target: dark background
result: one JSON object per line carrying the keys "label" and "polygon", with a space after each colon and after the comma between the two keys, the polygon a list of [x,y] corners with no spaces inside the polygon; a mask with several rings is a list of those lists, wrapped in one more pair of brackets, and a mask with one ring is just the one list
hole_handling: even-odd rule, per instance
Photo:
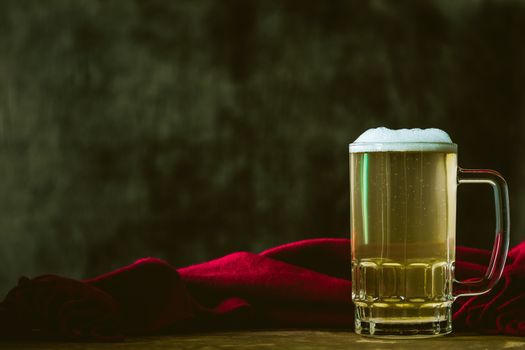
{"label": "dark background", "polygon": [[[0,292],[15,284],[18,276],[52,272],[78,278],[96,275],[146,256],[158,256],[180,266],[211,259],[238,250],[259,251],[282,243],[314,237],[348,237],[349,225],[348,144],[369,127],[438,127],[447,130],[458,145],[461,166],[499,169],[507,178],[511,192],[513,245],[525,238],[524,138],[525,114],[525,1],[391,1],[191,0],[187,1],[1,0],[0,5]],[[458,193],[458,243],[487,248],[491,246],[494,225],[492,195],[489,187],[464,185]]]}

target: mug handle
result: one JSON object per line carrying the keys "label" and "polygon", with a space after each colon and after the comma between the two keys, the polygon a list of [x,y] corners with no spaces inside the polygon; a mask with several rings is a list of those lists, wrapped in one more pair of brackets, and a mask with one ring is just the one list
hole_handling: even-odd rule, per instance
{"label": "mug handle", "polygon": [[496,171],[485,169],[463,169],[458,167],[458,184],[490,184],[493,188],[495,204],[496,224],[495,240],[489,264],[484,277],[465,281],[454,280],[453,296],[455,297],[479,295],[488,292],[499,280],[502,274],[505,264],[509,245],[510,229],[509,198],[507,184],[503,177]]}

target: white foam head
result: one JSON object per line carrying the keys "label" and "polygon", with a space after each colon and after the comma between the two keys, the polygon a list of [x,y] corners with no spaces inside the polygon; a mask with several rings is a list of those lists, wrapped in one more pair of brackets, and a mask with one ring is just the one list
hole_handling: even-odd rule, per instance
{"label": "white foam head", "polygon": [[452,141],[449,135],[443,130],[434,128],[424,129],[414,128],[416,129],[401,129],[395,130],[382,127],[365,130],[349,147],[349,151],[353,153],[360,152],[394,152],[427,151],[456,152],[457,147]]}

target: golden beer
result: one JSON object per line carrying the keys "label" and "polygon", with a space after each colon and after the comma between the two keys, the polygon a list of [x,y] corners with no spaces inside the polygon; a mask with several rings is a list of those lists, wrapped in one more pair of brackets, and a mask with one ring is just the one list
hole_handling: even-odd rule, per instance
{"label": "golden beer", "polygon": [[[392,130],[384,128],[368,129],[349,146],[350,158],[350,185],[352,248],[352,297],[355,307],[355,329],[358,334],[375,336],[410,337],[424,337],[450,333],[452,329],[451,306],[456,297],[481,294],[490,290],[499,280],[504,267],[508,248],[510,219],[509,212],[508,188],[504,179],[498,172],[486,169],[462,169],[457,166],[457,145],[453,143],[447,133],[438,129],[408,129]],[[492,256],[487,270],[483,278],[458,282],[454,278],[456,206],[456,194],[458,183],[490,184],[494,192],[496,223],[496,234]]]}
{"label": "golden beer", "polygon": [[418,325],[425,325],[427,334],[437,334],[450,331],[450,306],[453,300],[452,291],[455,236],[456,188],[457,157],[455,152],[427,151],[350,153],[351,177],[352,273],[353,287],[352,295],[356,308],[356,331],[375,334],[406,331],[408,335],[411,329],[421,334]]}

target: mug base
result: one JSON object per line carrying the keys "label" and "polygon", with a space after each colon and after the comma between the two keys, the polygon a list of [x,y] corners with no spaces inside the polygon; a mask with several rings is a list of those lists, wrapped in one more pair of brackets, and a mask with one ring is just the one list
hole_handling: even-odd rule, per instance
{"label": "mug base", "polygon": [[[374,315],[368,307],[356,306],[355,332],[360,335],[372,337],[404,339],[423,338],[433,337],[448,334],[452,332],[451,312],[451,308],[447,305],[434,310],[435,314],[431,316],[421,317],[406,317],[406,314],[398,317],[369,317]],[[398,310],[391,310],[390,316]]]}

